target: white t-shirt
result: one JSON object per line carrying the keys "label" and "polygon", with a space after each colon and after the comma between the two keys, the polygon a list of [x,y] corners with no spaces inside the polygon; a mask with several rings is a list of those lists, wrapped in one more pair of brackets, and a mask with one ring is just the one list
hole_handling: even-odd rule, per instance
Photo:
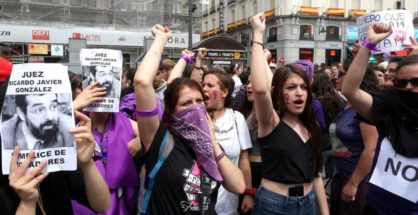
{"label": "white t-shirt", "polygon": [[240,89],[240,88],[243,84],[241,80],[238,76],[232,76],[232,78],[234,81],[234,91],[232,95],[234,98],[236,94]]}
{"label": "white t-shirt", "polygon": [[[234,111],[228,107],[223,115],[219,120],[214,121],[215,131],[215,137],[217,141],[222,147],[226,154],[233,163],[238,166],[240,154],[241,150],[246,150],[252,147],[252,144],[249,132],[244,116],[240,112]],[[236,195],[227,191],[222,186],[219,188],[217,202],[215,208],[218,215],[227,215],[238,214],[237,210],[238,206],[238,195]]]}

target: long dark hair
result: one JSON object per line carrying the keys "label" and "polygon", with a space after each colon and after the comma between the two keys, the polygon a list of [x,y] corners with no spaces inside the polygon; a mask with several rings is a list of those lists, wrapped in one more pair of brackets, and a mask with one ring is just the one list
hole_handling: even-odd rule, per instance
{"label": "long dark hair", "polygon": [[162,118],[162,122],[168,124],[171,116],[173,114],[179,98],[180,96],[180,91],[186,87],[196,90],[201,93],[203,99],[203,91],[201,87],[196,81],[186,78],[176,78],[168,85],[164,95],[164,102],[165,106],[163,116]]}
{"label": "long dark hair", "polygon": [[341,97],[337,93],[334,87],[330,78],[326,73],[322,71],[318,71],[315,75],[311,87],[312,91],[316,98],[320,101],[324,111],[327,127],[333,119],[337,116],[344,106],[344,103]]}
{"label": "long dark hair", "polygon": [[[307,97],[305,107],[303,111],[299,116],[302,123],[309,133],[309,134],[315,155],[315,169],[314,173],[316,177],[321,170],[322,166],[322,139],[321,141],[322,136],[320,127],[315,117],[313,106],[313,98],[311,89],[307,86]],[[285,103],[285,99],[283,93],[283,86],[284,84],[291,74],[295,74],[301,77],[306,85],[309,86],[309,82],[307,77],[303,69],[298,66],[294,64],[287,64],[277,70],[273,77],[272,84],[272,101],[274,109],[277,111],[278,115],[282,118],[287,111]]]}

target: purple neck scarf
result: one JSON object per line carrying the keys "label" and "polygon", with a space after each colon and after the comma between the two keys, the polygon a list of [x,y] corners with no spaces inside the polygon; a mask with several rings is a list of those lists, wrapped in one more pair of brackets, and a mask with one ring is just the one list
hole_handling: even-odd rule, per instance
{"label": "purple neck scarf", "polygon": [[192,148],[196,155],[198,163],[204,168],[207,173],[217,181],[222,182],[223,180],[222,175],[220,174],[218,166],[214,155],[213,146],[211,140],[210,132],[206,117],[206,109],[204,104],[197,104],[191,106],[186,109],[176,113],[172,115],[170,121],[173,132],[188,144]]}

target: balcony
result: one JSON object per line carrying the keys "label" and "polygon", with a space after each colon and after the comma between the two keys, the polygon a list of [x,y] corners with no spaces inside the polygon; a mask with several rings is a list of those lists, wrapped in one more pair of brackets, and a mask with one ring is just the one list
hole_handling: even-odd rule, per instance
{"label": "balcony", "polygon": [[299,9],[299,15],[315,16],[319,16],[319,8],[317,7],[310,7],[300,6]]}
{"label": "balcony", "polygon": [[344,17],[345,13],[345,12],[344,8],[328,8],[326,12],[327,17],[328,16],[343,17]]}
{"label": "balcony", "polygon": [[235,28],[236,28],[236,23],[234,22],[230,22],[232,23],[228,23],[227,26],[227,31],[229,31]]}
{"label": "balcony", "polygon": [[236,27],[240,27],[246,25],[247,25],[247,20],[245,19],[240,19],[242,20],[238,20],[236,23]]}
{"label": "balcony", "polygon": [[366,10],[355,9],[351,9],[349,13],[351,17],[357,17],[365,15],[367,12]]}

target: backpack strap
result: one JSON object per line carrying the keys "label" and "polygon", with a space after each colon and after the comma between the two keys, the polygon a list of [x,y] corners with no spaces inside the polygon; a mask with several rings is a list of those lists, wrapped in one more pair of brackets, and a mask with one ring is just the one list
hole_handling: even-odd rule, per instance
{"label": "backpack strap", "polygon": [[164,137],[160,146],[158,155],[157,162],[147,177],[148,181],[147,187],[143,202],[140,209],[140,214],[143,215],[147,214],[147,211],[150,199],[155,182],[156,176],[161,167],[168,156],[171,152],[174,146],[174,139],[172,135],[170,134],[168,130],[164,133]]}

